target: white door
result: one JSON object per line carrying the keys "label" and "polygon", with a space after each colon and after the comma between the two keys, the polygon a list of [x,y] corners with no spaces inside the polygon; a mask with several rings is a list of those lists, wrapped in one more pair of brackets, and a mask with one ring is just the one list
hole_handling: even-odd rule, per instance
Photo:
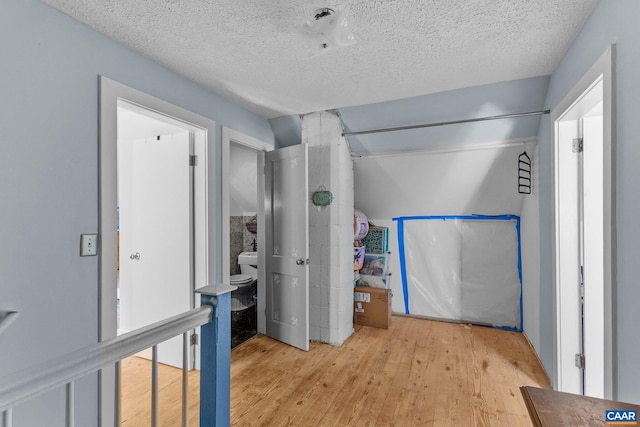
{"label": "white door", "polygon": [[604,191],[602,81],[590,88],[556,123],[556,189],[556,235],[557,295],[559,331],[558,350],[559,390],[601,398],[605,397],[605,336],[604,331],[605,301],[604,264],[605,260],[604,243]]}
{"label": "white door", "polygon": [[[119,161],[120,268],[121,318],[120,330],[131,331],[188,310],[192,307],[192,175],[189,163],[191,148],[189,131],[176,134],[130,141],[128,148],[124,141],[122,159],[129,153],[129,161]],[[158,361],[182,368],[182,335],[158,345]]]}
{"label": "white door", "polygon": [[308,237],[308,207],[309,203],[307,165],[307,146],[303,144],[268,152],[265,156],[265,255],[266,271],[265,278],[266,308],[266,335],[304,350],[309,350],[309,340]]}

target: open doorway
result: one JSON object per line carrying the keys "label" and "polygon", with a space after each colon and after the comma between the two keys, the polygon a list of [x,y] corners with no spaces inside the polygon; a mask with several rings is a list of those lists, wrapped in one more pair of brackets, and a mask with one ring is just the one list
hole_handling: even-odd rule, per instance
{"label": "open doorway", "polygon": [[237,288],[231,295],[231,332],[232,348],[252,337],[259,331],[264,332],[259,327],[263,322],[258,320],[259,307],[262,303],[260,295],[264,296],[263,263],[259,248],[264,244],[264,227],[260,226],[264,220],[261,201],[264,197],[263,166],[260,154],[274,149],[264,142],[223,126],[222,134],[223,180],[222,186],[223,214],[223,282]]}
{"label": "open doorway", "polygon": [[[257,252],[254,256],[257,260],[257,332],[305,350],[309,349],[309,231],[308,150],[305,144],[276,150],[270,145],[227,128],[223,128],[222,135],[223,190],[222,194],[223,212],[223,285],[234,285],[231,281],[230,224],[231,211],[230,160],[232,144],[238,144],[249,150],[250,156],[257,155],[257,193],[258,205],[256,222],[257,226]],[[232,292],[232,305],[234,297]]]}
{"label": "open doorway", "polygon": [[615,226],[614,173],[612,125],[612,50],[610,47],[552,113],[553,134],[554,192],[554,240],[555,341],[555,387],[561,391],[609,399],[615,399],[613,350],[615,343],[613,323],[615,280]]}
{"label": "open doorway", "polygon": [[[119,155],[124,148],[118,144],[119,122],[119,107],[134,113],[163,123],[164,129],[152,139],[142,138],[138,140],[144,158],[146,148],[159,149],[164,154],[153,159],[159,162],[167,160],[165,149],[186,153],[185,164],[191,169],[187,184],[181,184],[182,197],[188,199],[188,226],[178,234],[189,243],[181,251],[189,252],[187,258],[188,267],[180,269],[182,275],[188,269],[184,282],[188,295],[183,295],[188,307],[194,304],[193,287],[199,288],[214,282],[212,275],[215,270],[215,210],[208,205],[216,200],[216,187],[213,182],[214,174],[208,167],[214,164],[214,150],[208,148],[214,144],[215,123],[208,119],[104,77],[100,77],[100,175],[99,179],[100,211],[99,227],[101,248],[99,252],[100,275],[99,304],[99,340],[104,341],[116,336],[118,325],[117,312],[119,273],[118,260],[134,263],[143,259],[145,252],[125,247],[118,255],[118,205],[119,201],[118,184]],[[114,367],[106,367],[99,373],[101,424],[113,426],[117,412],[113,398],[119,374]],[[158,175],[143,173],[142,180],[146,185],[157,185],[153,192],[163,191],[166,185],[147,178]],[[190,367],[199,367],[198,352],[194,346],[191,352]],[[156,224],[151,233],[155,239],[168,226],[165,219],[164,226]],[[126,146],[133,149],[138,143],[131,143]],[[142,220],[149,215],[143,212]],[[149,298],[146,303],[154,304]],[[156,211],[164,208],[154,207]],[[188,190],[185,196],[184,187]]]}

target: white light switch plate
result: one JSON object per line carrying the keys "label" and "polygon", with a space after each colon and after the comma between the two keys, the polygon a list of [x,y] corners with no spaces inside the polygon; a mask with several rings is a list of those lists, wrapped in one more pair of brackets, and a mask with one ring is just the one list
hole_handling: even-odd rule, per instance
{"label": "white light switch plate", "polygon": [[81,234],[81,245],[80,256],[97,256],[97,242],[98,234]]}

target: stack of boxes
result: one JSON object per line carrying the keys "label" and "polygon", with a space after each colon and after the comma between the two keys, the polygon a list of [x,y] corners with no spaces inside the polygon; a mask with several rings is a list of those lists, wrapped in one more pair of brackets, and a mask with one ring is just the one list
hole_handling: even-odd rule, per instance
{"label": "stack of boxes", "polygon": [[391,320],[391,306],[390,273],[388,269],[389,254],[388,249],[388,228],[370,225],[367,235],[360,240],[365,249],[362,259],[359,259],[357,249],[354,258],[354,278],[355,282],[354,301],[354,323],[361,325],[388,328]]}

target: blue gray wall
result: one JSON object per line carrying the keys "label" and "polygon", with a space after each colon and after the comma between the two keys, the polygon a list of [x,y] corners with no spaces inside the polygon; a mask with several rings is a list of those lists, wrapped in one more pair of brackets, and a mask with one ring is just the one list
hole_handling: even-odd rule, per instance
{"label": "blue gray wall", "polygon": [[276,146],[279,148],[300,144],[301,142],[301,118],[297,115],[291,115],[289,116],[283,116],[275,118],[269,120],[270,125],[274,133],[276,140]]}
{"label": "blue gray wall", "polygon": [[[549,76],[538,77],[467,88],[379,103],[338,109],[346,131],[355,131],[422,124],[534,111],[542,109],[547,91]],[[460,144],[503,141],[538,136],[539,117],[524,118],[490,121],[451,126],[443,126],[396,132],[381,133],[349,137],[349,143],[353,152],[371,152],[418,148],[435,145]],[[281,147],[300,143],[300,120],[298,116],[283,116],[269,121],[276,137],[277,145]]]}
{"label": "blue gray wall", "polygon": [[[216,95],[76,22],[36,0],[2,0],[0,7],[0,51],[2,58],[0,73],[0,308],[20,311],[19,319],[0,336],[0,377],[21,368],[25,368],[97,341],[98,327],[98,257],[79,258],[80,233],[98,232],[98,76],[103,75],[214,120],[217,124],[216,151],[220,160],[220,126],[224,125],[270,143],[274,143],[274,136],[266,120]],[[15,425],[62,425],[63,405],[60,393],[51,393],[39,399],[39,404],[17,408],[14,414]],[[97,383],[94,376],[80,381],[77,390],[77,425],[89,426],[97,424]],[[220,174],[220,165],[215,165],[215,173]]]}
{"label": "blue gray wall", "polygon": [[[640,352],[640,311],[637,306],[640,301],[640,287],[636,268],[640,251],[640,224],[637,219],[640,203],[637,196],[640,179],[640,145],[637,140],[640,133],[640,78],[638,72],[640,68],[640,27],[637,22],[640,15],[640,3],[636,0],[617,0],[600,2],[552,75],[545,107],[551,108],[555,107],[611,43],[616,45],[615,72],[616,157],[617,239],[617,308],[614,313],[617,324],[617,348],[613,350],[617,364],[618,400],[640,403],[640,367],[638,363]],[[539,135],[541,167],[541,198],[540,202],[541,222],[541,309],[540,318],[542,343],[541,358],[548,372],[552,374],[553,356],[553,330],[551,274],[551,125],[548,117],[542,120]]]}
{"label": "blue gray wall", "polygon": [[[346,131],[357,131],[380,128],[406,126],[428,123],[435,123],[541,110],[548,83],[548,76],[539,77],[491,84],[380,103],[339,109]],[[349,142],[353,152],[372,152],[420,148],[453,144],[459,145],[463,144],[502,141],[537,136],[539,117],[524,117],[526,118],[508,119],[424,128],[402,131],[350,136]]]}

